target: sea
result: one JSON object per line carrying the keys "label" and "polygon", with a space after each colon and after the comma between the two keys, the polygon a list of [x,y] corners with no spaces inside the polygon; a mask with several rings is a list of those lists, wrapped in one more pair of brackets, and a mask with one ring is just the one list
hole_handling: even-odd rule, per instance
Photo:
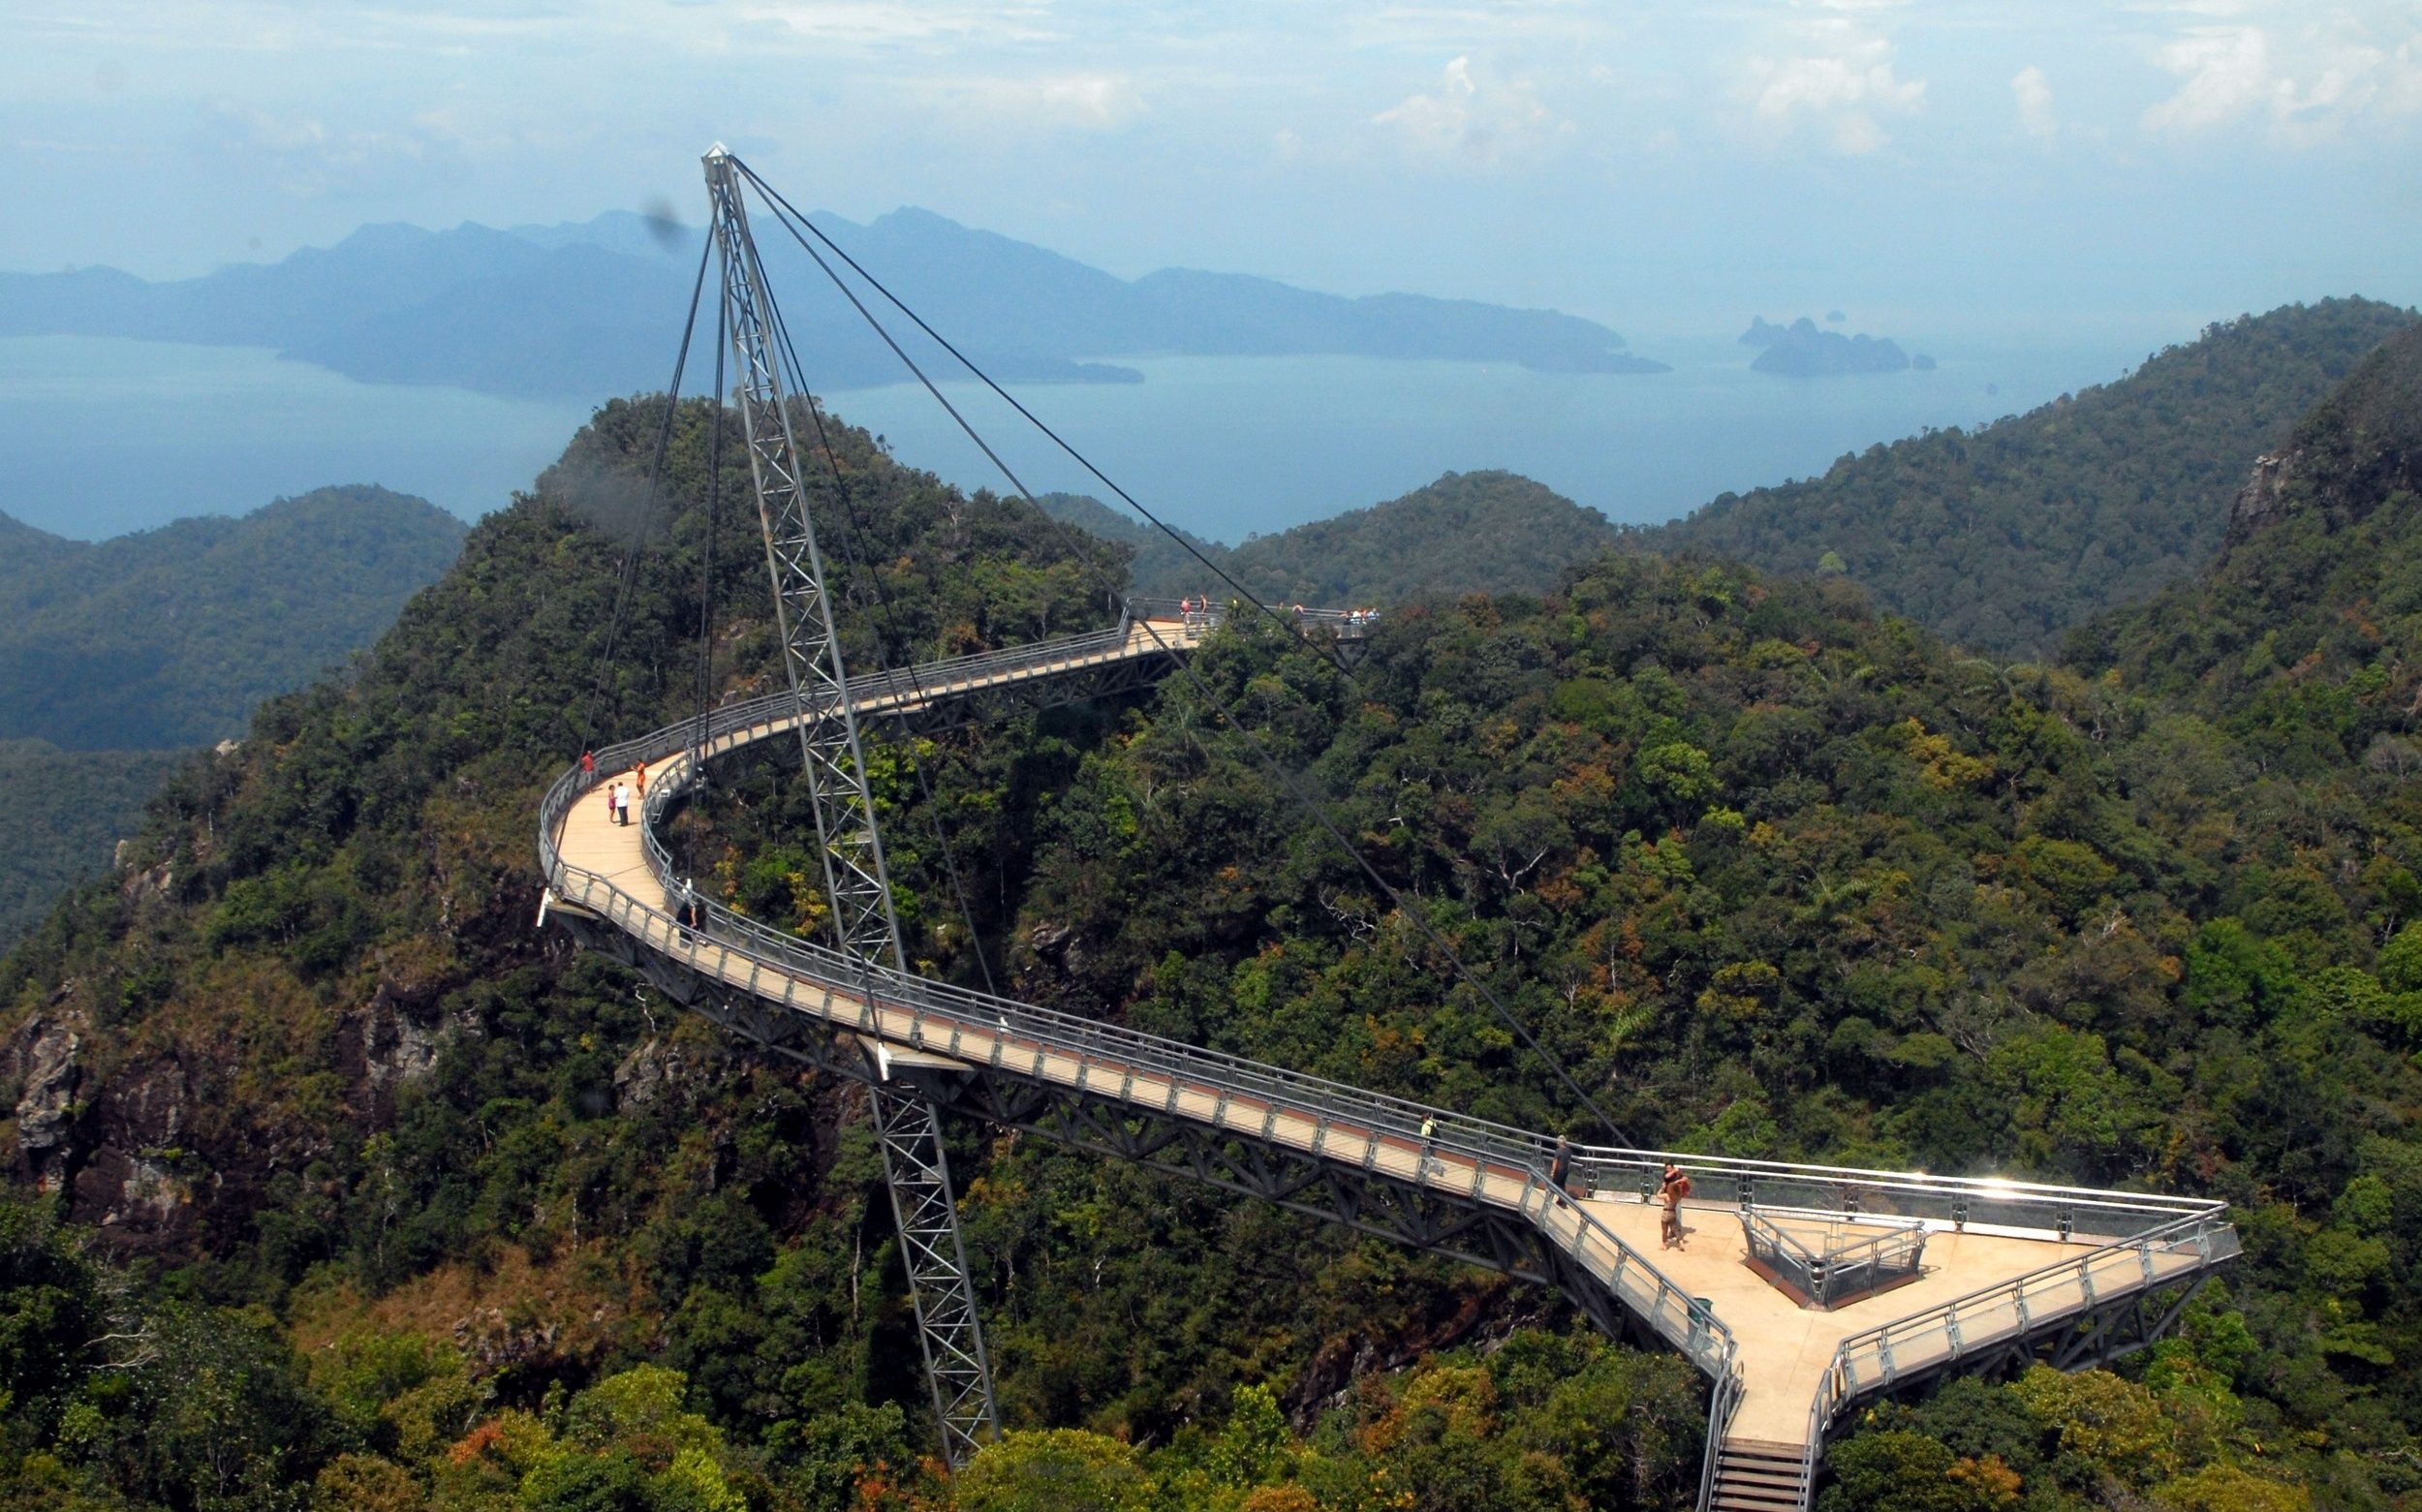
{"label": "sea", "polygon": [[[2122,375],[2160,345],[2195,335],[2150,320],[2058,326],[2020,322],[1942,345],[1933,370],[1794,381],[1752,372],[1751,351],[1720,335],[1634,344],[1673,369],[1651,375],[1550,375],[1505,363],[1340,357],[1108,357],[1144,374],[1142,384],[1019,386],[1016,396],[1105,477],[1168,522],[1228,543],[1396,497],[1451,471],[1514,470],[1622,522],[1664,521],[1721,494],[1819,474],[1843,455],[1931,428],[1977,425]],[[593,404],[505,398],[448,387],[371,386],[266,351],[83,337],[0,338],[0,511],[63,537],[95,540],[202,513],[240,513],[318,486],[367,481],[425,497],[470,520],[507,504],[559,454]],[[896,456],[968,488],[1012,485],[921,386],[904,384],[830,393],[831,411],[881,435]],[[973,383],[947,383],[941,389],[1024,486],[1113,496],[1102,481]]]}

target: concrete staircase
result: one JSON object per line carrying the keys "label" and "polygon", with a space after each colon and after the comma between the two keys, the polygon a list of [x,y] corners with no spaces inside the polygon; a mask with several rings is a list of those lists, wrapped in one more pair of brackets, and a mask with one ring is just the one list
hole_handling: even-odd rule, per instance
{"label": "concrete staircase", "polygon": [[1805,1445],[1729,1436],[1722,1442],[1717,1471],[1708,1506],[1711,1512],[1803,1512],[1810,1504],[1814,1489],[1806,1477]]}

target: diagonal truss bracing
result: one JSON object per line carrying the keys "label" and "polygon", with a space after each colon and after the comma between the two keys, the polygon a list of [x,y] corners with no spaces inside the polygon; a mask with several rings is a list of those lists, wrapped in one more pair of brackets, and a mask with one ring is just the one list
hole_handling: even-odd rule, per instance
{"label": "diagonal truss bracing", "polygon": [[758,503],[790,688],[800,706],[829,710],[824,718],[799,723],[798,735],[820,836],[827,897],[843,955],[897,969],[904,960],[858,729],[809,504],[802,464],[784,384],[779,319],[752,238],[732,159],[719,146],[704,159],[721,263],[722,293],[736,373],[735,393]]}
{"label": "diagonal truss bracing", "polygon": [[978,1447],[995,1419],[989,1371],[956,1213],[936,1106],[920,1090],[895,1078],[872,1087],[874,1121],[884,1154],[891,1200],[916,1310],[929,1386],[949,1461],[959,1465]]}
{"label": "diagonal truss bracing", "polygon": [[[735,394],[759,509],[789,685],[796,708],[821,712],[796,724],[818,831],[825,891],[840,955],[858,966],[870,996],[884,970],[901,971],[905,958],[861,741],[784,379],[785,335],[748,225],[736,164],[720,144],[703,159],[721,267],[723,316],[736,370]],[[877,1080],[873,1104],[905,1265],[946,1454],[956,1465],[998,1431],[988,1369],[934,1107],[924,1093],[907,1083]]]}

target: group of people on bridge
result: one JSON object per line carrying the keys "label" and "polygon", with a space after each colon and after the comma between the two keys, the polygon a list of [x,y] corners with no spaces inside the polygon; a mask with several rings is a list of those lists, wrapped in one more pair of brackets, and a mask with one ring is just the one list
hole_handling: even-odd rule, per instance
{"label": "group of people on bridge", "polygon": [[[643,799],[645,794],[646,769],[644,761],[635,762],[628,781],[617,780],[607,788],[606,797],[609,820],[616,825],[629,824],[632,800],[635,796]],[[593,780],[597,769],[594,751],[583,751],[578,762],[584,778]]]}

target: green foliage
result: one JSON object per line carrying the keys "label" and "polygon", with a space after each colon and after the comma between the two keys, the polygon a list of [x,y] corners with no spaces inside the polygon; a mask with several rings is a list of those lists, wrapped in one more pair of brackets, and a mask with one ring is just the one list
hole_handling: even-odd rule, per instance
{"label": "green foliage", "polygon": [[1170,598],[1227,597],[1231,591],[1195,557],[1207,559],[1262,602],[1337,608],[1393,605],[1423,598],[1453,598],[1475,593],[1540,593],[1619,540],[1618,532],[1599,514],[1516,474],[1486,471],[1453,474],[1396,499],[1227,546],[1187,535],[1192,552],[1141,522],[1081,496],[1054,495],[1043,501],[1053,513],[1133,552],[1132,574],[1136,592]]}
{"label": "green foliage", "polygon": [[1684,519],[1635,536],[1638,544],[1659,552],[1719,555],[1780,572],[1847,572],[1870,589],[1879,606],[1924,623],[1950,641],[2002,657],[2043,656],[2072,627],[2202,569],[2219,548],[2230,500],[2254,463],[2384,339],[2411,323],[2411,312],[2361,299],[2327,299],[2212,326],[2196,341],[2153,355],[2131,375],[1972,432],[1952,428],[1846,455],[1821,477],[1720,498]]}
{"label": "green foliage", "polygon": [[371,486],[326,488],[274,503],[242,518],[200,517],[94,544],[63,540],[0,519],[0,735],[40,739],[73,750],[155,749],[202,745],[242,733],[249,713],[263,698],[297,688],[370,642],[389,626],[407,599],[447,571],[465,538],[463,523],[424,501]]}
{"label": "green foliage", "polygon": [[0,739],[0,786],[11,797],[0,809],[0,950],[4,950],[42,918],[72,885],[105,872],[112,860],[114,844],[140,829],[144,806],[171,771],[191,757],[179,753],[141,751],[64,752],[45,741]]}
{"label": "green foliage", "polygon": [[99,1277],[58,1226],[48,1206],[0,1198],[0,1400],[13,1419],[47,1433],[80,1386],[86,1370],[95,1363],[94,1342],[109,1332]]}
{"label": "green foliage", "polygon": [[[1145,1170],[962,1126],[950,1152],[1012,1439],[952,1490],[918,1455],[929,1432],[874,1148],[850,1090],[743,1054],[611,963],[537,936],[528,818],[543,782],[587,744],[695,712],[701,582],[718,605],[710,695],[757,686],[775,668],[761,561],[706,538],[708,407],[675,415],[668,516],[636,518],[634,478],[663,409],[608,405],[532,497],[491,518],[349,680],[269,702],[240,753],[179,770],[128,856],[161,885],[78,893],[0,965],[0,1044],[77,1035],[76,1116],[51,1159],[141,1158],[164,1202],[68,1188],[119,1252],[157,1256],[137,1306],[193,1391],[172,1399],[149,1362],[36,1389],[11,1416],[23,1486],[180,1506],[369,1499],[432,1506],[885,1507],[1057,1495],[1213,1508],[1675,1506],[1694,1492],[1704,1407],[1686,1367],[1558,1328],[1517,1331],[1485,1356],[1449,1345],[1528,1294]],[[2201,1309],[2135,1375],[1958,1390],[1869,1428],[1926,1439],[1847,1450],[1846,1470],[1917,1505],[2275,1495],[2243,1477],[2380,1505],[2417,1444],[2422,1092],[2402,932],[2421,914],[2422,801],[2374,737],[2399,734],[2422,651],[2383,598],[2360,659],[2276,637],[2238,691],[2156,687],[2130,666],[1997,668],[1875,612],[1846,578],[1773,579],[1718,562],[1604,557],[1541,597],[1431,602],[1383,620],[1352,682],[1284,636],[1240,624],[1196,654],[1195,671],[1636,1139],[1773,1157],[2186,1187],[2236,1201],[2249,1254],[2226,1305]],[[1187,681],[1148,695],[869,752],[916,955],[944,977],[1003,973],[1030,999],[1536,1128],[1578,1128],[1565,1090],[1271,779],[1258,750]],[[958,496],[843,433],[848,496],[819,488],[820,526],[860,529],[847,647],[856,665],[977,648],[1090,623],[1116,553],[1068,555],[1022,506]],[[737,761],[668,838],[704,885],[788,927],[816,918],[800,783]],[[726,437],[724,499],[742,499],[745,455]],[[307,1373],[269,1317],[317,1340]],[[236,1390],[277,1409],[228,1427]]]}
{"label": "green foliage", "polygon": [[955,1481],[955,1502],[962,1512],[1143,1512],[1153,1504],[1154,1485],[1134,1452],[1128,1446],[1100,1435],[1070,1429],[1011,1432],[978,1454]]}

